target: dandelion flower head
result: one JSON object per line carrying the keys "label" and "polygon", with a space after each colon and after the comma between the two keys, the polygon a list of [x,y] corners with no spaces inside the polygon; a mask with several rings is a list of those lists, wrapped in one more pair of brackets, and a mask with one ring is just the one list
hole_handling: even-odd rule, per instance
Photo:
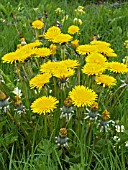
{"label": "dandelion flower head", "polygon": [[95,80],[97,84],[102,84],[104,88],[106,86],[110,87],[115,86],[117,82],[115,78],[111,76],[107,75],[102,75],[104,74],[97,76],[96,75],[96,80]]}
{"label": "dandelion flower head", "polygon": [[89,54],[86,58],[85,57],[86,63],[89,63],[102,64],[100,65],[105,64],[106,60],[107,62],[106,56],[105,58],[102,54],[98,53],[93,53]]}
{"label": "dandelion flower head", "polygon": [[116,62],[113,61],[113,62],[108,63],[108,69],[113,72],[118,73],[122,73],[123,74],[128,73],[128,69],[127,65],[122,63]]}
{"label": "dandelion flower head", "polygon": [[82,70],[82,72],[88,75],[98,75],[103,73],[106,69],[105,65],[98,64],[92,63],[88,63],[86,64],[85,64]]}
{"label": "dandelion flower head", "polygon": [[73,91],[69,92],[69,96],[72,100],[73,104],[78,107],[90,106],[94,103],[97,98],[97,94],[92,90],[82,85],[81,86],[79,85],[80,86],[76,86],[71,90]]}
{"label": "dandelion flower head", "polygon": [[32,27],[36,29],[42,29],[44,27],[44,23],[40,20],[36,20],[32,22]]}
{"label": "dandelion flower head", "polygon": [[53,27],[50,27],[44,35],[44,37],[50,41],[53,41],[57,35],[58,36],[60,33],[61,35],[61,31],[60,28],[56,26],[51,26]]}
{"label": "dandelion flower head", "polygon": [[44,96],[42,97],[41,97],[35,100],[31,105],[31,109],[34,113],[38,113],[39,115],[44,114],[45,116],[46,113],[50,113],[52,111],[56,108],[56,104],[60,103],[59,102],[56,98],[51,96],[47,97],[48,96]]}
{"label": "dandelion flower head", "polygon": [[80,31],[78,30],[80,30],[78,26],[73,25],[69,27],[68,30],[69,35],[70,34],[74,34],[78,32]]}
{"label": "dandelion flower head", "polygon": [[49,81],[52,76],[52,75],[48,73],[43,73],[45,74],[39,74],[37,75],[29,81],[30,87],[31,89],[35,88],[39,88],[40,89],[47,83],[49,83]]}

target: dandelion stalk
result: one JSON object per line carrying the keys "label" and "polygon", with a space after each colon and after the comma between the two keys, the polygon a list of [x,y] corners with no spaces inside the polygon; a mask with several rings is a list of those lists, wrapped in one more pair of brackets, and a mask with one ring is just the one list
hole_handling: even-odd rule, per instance
{"label": "dandelion stalk", "polygon": [[78,66],[78,85],[80,85],[80,66]]}

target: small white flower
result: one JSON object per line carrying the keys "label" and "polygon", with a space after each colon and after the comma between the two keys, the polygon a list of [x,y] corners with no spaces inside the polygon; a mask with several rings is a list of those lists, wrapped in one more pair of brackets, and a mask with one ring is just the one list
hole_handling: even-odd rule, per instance
{"label": "small white flower", "polygon": [[125,129],[123,125],[119,126],[121,125],[116,125],[115,128],[116,126],[116,131],[119,132],[124,132]]}
{"label": "small white flower", "polygon": [[126,147],[128,147],[128,141],[126,141],[125,144]]}
{"label": "small white flower", "polygon": [[14,94],[19,96],[20,98],[22,95],[22,93],[20,89],[17,88],[19,87],[16,87],[13,92]]}

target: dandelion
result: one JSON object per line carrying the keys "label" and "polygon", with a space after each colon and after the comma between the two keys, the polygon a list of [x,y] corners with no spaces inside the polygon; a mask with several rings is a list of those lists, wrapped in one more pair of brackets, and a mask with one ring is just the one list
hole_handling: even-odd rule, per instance
{"label": "dandelion", "polygon": [[74,50],[76,50],[76,49],[79,45],[79,40],[75,39],[77,40],[71,41],[71,45]]}
{"label": "dandelion", "polygon": [[76,49],[76,51],[79,53],[77,54],[87,55],[91,53],[96,51],[95,46],[90,45],[86,44],[88,45],[79,45]]}
{"label": "dandelion", "polygon": [[35,100],[31,105],[31,109],[34,113],[38,113],[39,115],[44,114],[45,116],[46,113],[50,113],[52,111],[56,108],[56,104],[60,102],[54,97],[50,96],[48,97],[44,96],[42,97],[41,97]]}
{"label": "dandelion", "polygon": [[36,21],[32,22],[32,27],[36,29],[42,29],[44,27],[44,23],[40,20],[34,20]]}
{"label": "dandelion", "polygon": [[63,147],[67,147],[68,145],[68,140],[67,133],[67,129],[65,128],[61,128],[59,133],[58,137],[55,137],[57,145]]}
{"label": "dandelion", "polygon": [[94,41],[91,41],[90,44],[93,45],[100,45],[107,46],[107,47],[111,46],[111,44],[104,41],[98,41],[100,40],[96,41],[98,40]]}
{"label": "dandelion", "polygon": [[74,34],[78,32],[80,31],[78,30],[80,30],[78,26],[73,25],[69,27],[68,30],[69,35],[70,34]]}
{"label": "dandelion", "polygon": [[45,74],[39,74],[33,78],[29,81],[30,87],[31,89],[35,88],[35,87],[40,89],[47,83],[49,83],[49,81],[52,76],[52,75],[48,73],[43,73]]}
{"label": "dandelion", "polygon": [[57,48],[55,44],[51,44],[50,47],[50,49],[53,57],[56,53],[56,48]]}
{"label": "dandelion", "polygon": [[62,67],[71,68],[73,69],[79,66],[80,65],[79,62],[80,61],[68,59],[66,60],[64,60],[60,62],[62,65]]}
{"label": "dandelion", "polygon": [[96,121],[99,115],[98,110],[98,103],[97,102],[93,102],[93,103],[90,107],[90,109],[86,108],[87,113],[83,113],[87,116],[83,119],[89,119],[95,121]]}
{"label": "dandelion", "polygon": [[110,117],[110,112],[109,112],[106,110],[105,109],[102,113],[101,118],[102,116],[102,120],[107,121]]}
{"label": "dandelion", "polygon": [[98,53],[93,53],[89,54],[86,58],[85,57],[86,63],[93,63],[102,65],[105,64],[106,60],[107,62],[106,56],[105,58],[102,54]]}
{"label": "dandelion", "polygon": [[78,85],[80,86],[76,86],[71,90],[73,91],[69,92],[69,96],[72,100],[72,102],[75,106],[80,107],[89,106],[93,104],[93,103],[97,98],[97,94],[92,90],[82,85],[83,86]]}
{"label": "dandelion", "polygon": [[1,109],[4,110],[5,113],[8,109],[9,111],[9,97],[7,97],[0,89],[0,111]]}
{"label": "dandelion", "polygon": [[82,70],[82,72],[88,75],[98,75],[103,73],[106,69],[105,65],[103,65],[92,63],[88,63],[86,64],[85,64]]}
{"label": "dandelion", "polygon": [[95,80],[97,84],[100,84],[104,86],[102,87],[106,87],[106,86],[110,87],[115,86],[117,81],[116,80],[114,77],[107,75],[103,75],[103,74],[95,77],[97,78]]}
{"label": "dandelion", "polygon": [[55,38],[57,36],[62,33],[61,32],[61,31],[59,27],[55,26],[51,27],[50,27],[44,35],[44,37],[50,41],[53,41]]}
{"label": "dandelion", "polygon": [[113,61],[113,62],[108,63],[108,69],[113,72],[118,73],[122,73],[123,74],[128,73],[128,69],[127,65],[122,63],[116,62]]}
{"label": "dandelion", "polygon": [[39,48],[35,49],[35,57],[43,57],[50,56],[52,54],[50,49],[46,47],[42,47],[44,48]]}
{"label": "dandelion", "polygon": [[74,38],[68,34],[64,34],[62,33],[58,35],[56,35],[56,36],[52,41],[55,43],[60,43],[60,44],[69,42],[70,41]]}

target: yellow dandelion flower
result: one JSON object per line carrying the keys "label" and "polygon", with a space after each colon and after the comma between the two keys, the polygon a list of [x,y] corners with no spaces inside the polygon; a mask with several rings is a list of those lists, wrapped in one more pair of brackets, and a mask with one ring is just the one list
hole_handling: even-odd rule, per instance
{"label": "yellow dandelion flower", "polygon": [[18,59],[19,58],[16,54],[15,52],[13,52],[5,54],[2,58],[4,64],[5,62],[10,63],[12,64],[14,62],[15,63]]}
{"label": "yellow dandelion flower", "polygon": [[32,22],[32,27],[36,29],[42,29],[44,27],[44,23],[43,22],[39,20],[36,20]]}
{"label": "yellow dandelion flower", "polygon": [[94,103],[97,98],[97,94],[92,90],[82,85],[83,86],[78,85],[80,86],[76,86],[71,90],[73,91],[69,92],[69,96],[72,100],[73,104],[78,107],[90,106]]}
{"label": "yellow dandelion flower", "polygon": [[105,109],[102,113],[102,118],[105,122],[106,121],[110,118],[110,112],[109,112],[106,110]]}
{"label": "yellow dandelion flower", "polygon": [[31,109],[34,113],[38,113],[39,115],[44,114],[45,116],[46,113],[50,113],[52,111],[56,108],[56,104],[60,102],[56,99],[56,98],[51,96],[47,97],[48,96],[44,96],[42,97],[41,97],[35,100],[31,105]]}
{"label": "yellow dandelion flower", "polygon": [[101,41],[97,40],[95,41],[91,41],[90,44],[93,45],[100,45],[109,46],[107,47],[111,46],[111,44],[104,41]]}
{"label": "yellow dandelion flower", "polygon": [[56,48],[57,48],[55,44],[51,44],[50,47],[50,49],[53,57],[56,53]]}
{"label": "yellow dandelion flower", "polygon": [[50,49],[45,47],[41,47],[43,48],[39,48],[35,49],[35,54],[36,56],[34,57],[43,57],[50,56],[52,54]]}
{"label": "yellow dandelion flower", "polygon": [[49,73],[53,75],[53,74],[56,70],[58,68],[62,68],[62,65],[60,65],[60,62],[53,62],[49,61],[41,65],[40,70],[42,73]]}
{"label": "yellow dandelion flower", "polygon": [[101,74],[105,71],[106,67],[105,64],[103,65],[92,63],[89,63],[85,64],[82,70],[83,73],[90,75],[97,75]]}
{"label": "yellow dandelion flower", "polygon": [[63,67],[59,68],[58,68],[54,71],[53,76],[60,79],[61,80],[65,80],[70,77],[74,75],[75,71],[73,69],[61,68]]}
{"label": "yellow dandelion flower", "polygon": [[104,88],[106,86],[110,87],[115,86],[117,81],[116,80],[114,77],[107,75],[100,75],[95,77],[97,78],[95,80],[97,84],[102,84]]}
{"label": "yellow dandelion flower", "polygon": [[109,47],[105,45],[91,45],[95,47],[95,52],[98,52],[108,57],[117,57],[117,54],[113,52],[115,51]]}
{"label": "yellow dandelion flower", "polygon": [[62,33],[58,35],[56,35],[56,36],[52,41],[55,43],[60,43],[60,44],[69,42],[70,41],[74,38],[68,34],[64,34]]}
{"label": "yellow dandelion flower", "polygon": [[66,59],[68,60],[64,60],[60,62],[63,66],[64,67],[69,68],[73,68],[71,69],[78,67],[80,65],[78,61],[76,60]]}
{"label": "yellow dandelion flower", "polygon": [[106,56],[105,58],[102,54],[98,53],[92,53],[88,55],[85,59],[87,63],[92,63],[99,64],[103,65],[101,64],[105,64],[106,60],[107,62]]}
{"label": "yellow dandelion flower", "polygon": [[125,40],[124,44],[127,49],[128,47],[128,40]]}
{"label": "yellow dandelion flower", "polygon": [[76,49],[79,45],[79,40],[75,39],[77,40],[71,41],[71,45],[73,49]]}
{"label": "yellow dandelion flower", "polygon": [[78,26],[73,25],[69,27],[68,30],[69,35],[70,34],[74,34],[78,32],[80,31],[78,30],[80,30]]}
{"label": "yellow dandelion flower", "polygon": [[61,31],[59,27],[55,26],[51,27],[50,27],[44,35],[45,38],[51,41],[53,41],[55,38],[57,36],[62,33],[61,32]]}
{"label": "yellow dandelion flower", "polygon": [[29,81],[30,87],[31,89],[35,88],[39,88],[40,89],[47,83],[49,83],[49,81],[52,76],[52,75],[48,73],[43,73],[45,74],[39,74],[37,75]]}
{"label": "yellow dandelion flower", "polygon": [[81,54],[84,55],[89,54],[96,51],[95,46],[90,45],[86,44],[88,45],[79,45],[76,49],[76,51],[79,53],[77,54]]}
{"label": "yellow dandelion flower", "polygon": [[123,74],[128,73],[128,69],[127,65],[122,63],[116,62],[113,61],[113,62],[108,63],[108,69],[113,72],[118,73],[122,73]]}

